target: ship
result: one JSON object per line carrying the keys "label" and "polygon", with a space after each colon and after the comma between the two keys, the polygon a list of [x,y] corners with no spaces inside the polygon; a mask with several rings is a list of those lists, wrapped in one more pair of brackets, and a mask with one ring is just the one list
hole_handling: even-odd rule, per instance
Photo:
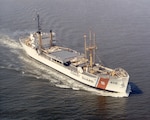
{"label": "ship", "polygon": [[36,32],[31,33],[28,36],[19,38],[19,40],[23,48],[28,55],[32,58],[49,67],[50,67],[83,84],[91,87],[98,90],[102,90],[111,92],[116,93],[121,93],[127,96],[130,94],[129,85],[129,74],[122,68],[118,68],[112,69],[103,65],[102,64],[98,62],[97,64],[95,61],[96,51],[97,47],[95,41],[95,33],[89,32],[88,38],[86,34],[83,35],[83,40],[84,52],[82,53],[72,49],[58,45],[57,46],[56,39],[56,34],[51,29],[49,33],[46,33],[42,32],[39,20],[40,18],[39,14],[37,14],[38,27],[38,31]]}

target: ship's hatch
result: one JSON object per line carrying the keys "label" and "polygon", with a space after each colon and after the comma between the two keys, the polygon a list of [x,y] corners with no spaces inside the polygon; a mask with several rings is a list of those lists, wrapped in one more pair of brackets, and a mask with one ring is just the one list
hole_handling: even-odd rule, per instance
{"label": "ship's hatch", "polygon": [[80,54],[72,51],[65,50],[61,50],[61,51],[52,52],[50,55],[54,57],[52,58],[54,58],[64,63],[65,63],[71,60],[72,58],[80,56]]}

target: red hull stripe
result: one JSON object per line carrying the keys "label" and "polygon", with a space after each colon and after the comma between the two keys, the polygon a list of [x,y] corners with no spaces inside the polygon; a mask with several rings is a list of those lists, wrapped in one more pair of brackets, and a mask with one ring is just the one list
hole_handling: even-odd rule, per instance
{"label": "red hull stripe", "polygon": [[108,83],[109,79],[110,78],[100,78],[98,84],[97,83],[97,88],[105,89]]}

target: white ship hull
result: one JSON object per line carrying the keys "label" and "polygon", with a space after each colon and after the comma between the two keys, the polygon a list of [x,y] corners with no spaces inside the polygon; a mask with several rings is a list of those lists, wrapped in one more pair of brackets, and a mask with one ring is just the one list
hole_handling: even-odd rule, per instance
{"label": "white ship hull", "polygon": [[20,39],[20,42],[26,52],[29,56],[42,63],[64,74],[84,84],[92,87],[97,89],[101,89],[113,92],[123,93],[127,95],[125,96],[128,96],[130,91],[127,90],[128,86],[129,77],[128,73],[125,77],[119,77],[107,75],[102,74],[96,75],[81,71],[81,72],[75,68],[74,67],[66,66],[62,64],[57,63],[57,62],[52,60],[51,58],[44,55],[43,53],[39,54],[38,53],[36,49],[32,48],[32,47],[25,44],[25,39]]}

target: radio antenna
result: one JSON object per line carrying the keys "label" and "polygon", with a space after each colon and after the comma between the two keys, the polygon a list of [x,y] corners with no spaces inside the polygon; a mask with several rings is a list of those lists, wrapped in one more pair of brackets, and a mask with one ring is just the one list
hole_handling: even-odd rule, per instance
{"label": "radio antenna", "polygon": [[41,30],[40,21],[40,17],[38,13],[37,12],[37,16],[38,28],[38,32],[42,31]]}

